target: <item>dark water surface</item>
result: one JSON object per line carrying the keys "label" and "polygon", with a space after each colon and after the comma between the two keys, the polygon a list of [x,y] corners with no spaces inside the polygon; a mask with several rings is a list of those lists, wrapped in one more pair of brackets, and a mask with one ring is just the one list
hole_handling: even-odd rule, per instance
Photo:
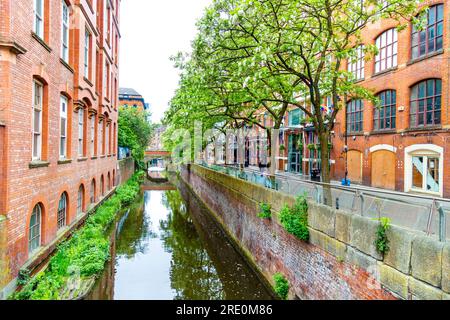
{"label": "dark water surface", "polygon": [[187,190],[175,190],[146,190],[143,195],[131,208],[130,212],[119,219],[115,230],[112,234],[112,260],[107,266],[103,275],[90,295],[88,299],[117,300],[170,300],[174,299],[197,300],[212,300],[271,299],[272,295],[255,272],[237,251],[225,234],[199,200]]}

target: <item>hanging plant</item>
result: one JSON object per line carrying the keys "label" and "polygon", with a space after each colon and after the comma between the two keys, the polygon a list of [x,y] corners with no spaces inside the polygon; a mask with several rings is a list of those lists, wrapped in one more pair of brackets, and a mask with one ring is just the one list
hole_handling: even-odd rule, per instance
{"label": "hanging plant", "polygon": [[279,147],[280,152],[282,152],[286,150],[286,148],[284,144],[281,144]]}
{"label": "hanging plant", "polygon": [[308,146],[307,146],[310,151],[315,150],[316,149],[316,145],[314,144],[308,144]]}

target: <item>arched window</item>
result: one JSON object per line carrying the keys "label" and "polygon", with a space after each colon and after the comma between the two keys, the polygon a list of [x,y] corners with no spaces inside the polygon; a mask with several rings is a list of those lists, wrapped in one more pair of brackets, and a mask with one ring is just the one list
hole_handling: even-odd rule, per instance
{"label": "arched window", "polygon": [[387,90],[378,94],[377,96],[380,100],[380,106],[375,108],[374,109],[374,131],[381,130],[387,130],[396,128],[396,90]]}
{"label": "arched window", "polygon": [[90,202],[91,204],[95,204],[96,200],[96,184],[95,179],[92,179],[90,190]]}
{"label": "arched window", "polygon": [[347,132],[351,133],[355,133],[362,132],[363,128],[363,101],[359,99],[355,100],[351,100],[347,105]]}
{"label": "arched window", "polygon": [[66,193],[63,193],[59,201],[57,218],[57,222],[58,230],[66,226],[67,206],[67,197]]}
{"label": "arched window", "polygon": [[110,180],[111,176],[109,172],[108,171],[107,180],[107,191],[111,190],[111,178]]}
{"label": "arched window", "polygon": [[375,73],[377,73],[387,69],[392,68],[397,66],[398,48],[398,34],[396,29],[392,28],[382,33],[376,40],[376,45],[379,51],[375,58]]}
{"label": "arched window", "polygon": [[412,58],[415,59],[443,49],[443,26],[444,4],[438,4],[429,8],[427,15],[427,22],[425,27],[421,31],[413,25],[412,30]]}
{"label": "arched window", "polygon": [[77,214],[79,215],[83,213],[84,203],[84,186],[82,185],[81,184],[78,190],[77,201]]}
{"label": "arched window", "polygon": [[37,204],[33,209],[30,221],[29,228],[29,254],[31,254],[37,250],[41,245],[41,236],[42,214],[42,208],[41,204]]}
{"label": "arched window", "polygon": [[441,115],[442,93],[442,81],[439,79],[430,79],[421,82],[413,86],[411,90],[410,117],[410,127],[423,127],[437,125],[441,125]]}
{"label": "arched window", "polygon": [[104,196],[105,186],[104,180],[104,176],[102,174],[100,184],[100,195],[103,196]]}
{"label": "arched window", "polygon": [[115,187],[116,185],[116,174],[115,170],[113,170],[112,181],[112,186]]}

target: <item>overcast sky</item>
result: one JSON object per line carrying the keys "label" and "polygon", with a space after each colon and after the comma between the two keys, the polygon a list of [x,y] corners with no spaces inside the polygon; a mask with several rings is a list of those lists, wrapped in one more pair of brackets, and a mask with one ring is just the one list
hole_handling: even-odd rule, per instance
{"label": "overcast sky", "polygon": [[133,88],[143,95],[145,99],[151,105],[152,119],[155,123],[160,121],[177,86],[179,77],[178,72],[168,58],[180,51],[190,51],[190,45],[196,34],[195,22],[202,16],[205,8],[213,1],[211,0],[121,0],[121,27],[120,86]]}

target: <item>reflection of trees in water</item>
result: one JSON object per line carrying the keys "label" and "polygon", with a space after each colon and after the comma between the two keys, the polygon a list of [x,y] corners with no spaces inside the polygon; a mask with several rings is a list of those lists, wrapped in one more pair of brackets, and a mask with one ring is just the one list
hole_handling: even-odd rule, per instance
{"label": "reflection of trees in water", "polygon": [[168,218],[164,221],[160,221],[161,237],[166,251],[172,254],[171,268],[170,273],[172,287],[176,292],[175,300],[206,300],[211,299],[215,300],[224,298],[222,285],[215,268],[213,264],[201,242],[194,225],[186,210],[182,197],[178,191],[167,191],[163,197],[163,203],[169,211]]}
{"label": "reflection of trees in water", "polygon": [[144,196],[139,198],[130,208],[130,211],[120,232],[120,236],[117,242],[116,248],[116,252],[118,256],[122,255],[127,257],[127,259],[131,259],[138,253],[146,254],[148,247],[148,239],[157,238],[157,234],[151,231],[151,222],[149,217],[145,215],[144,205],[147,201],[148,193],[144,193]]}

